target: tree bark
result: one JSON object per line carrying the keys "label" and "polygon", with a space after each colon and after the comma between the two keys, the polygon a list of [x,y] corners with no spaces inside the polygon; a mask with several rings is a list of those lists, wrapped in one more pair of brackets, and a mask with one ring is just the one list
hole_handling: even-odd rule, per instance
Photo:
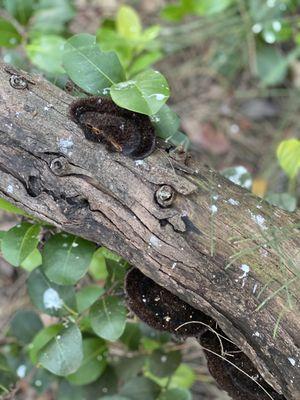
{"label": "tree bark", "polygon": [[184,163],[176,152],[170,152],[162,145],[147,159],[135,161],[116,153],[109,153],[103,145],[87,141],[79,127],[68,118],[68,108],[74,98],[38,76],[30,76],[23,72],[18,74],[1,64],[0,72],[0,196],[41,220],[71,233],[101,244],[118,253],[152,279],[191,305],[215,319],[223,330],[249,357],[266,380],[289,400],[300,399],[300,371],[299,276],[300,212],[291,214],[270,205],[227,180],[219,174],[189,157]]}

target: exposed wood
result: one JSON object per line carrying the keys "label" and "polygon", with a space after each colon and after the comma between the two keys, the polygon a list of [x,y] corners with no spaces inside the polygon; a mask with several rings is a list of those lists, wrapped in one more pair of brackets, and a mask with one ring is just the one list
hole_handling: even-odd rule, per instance
{"label": "exposed wood", "polygon": [[[12,74],[2,64],[0,71],[0,195],[39,219],[67,231],[104,245],[120,254],[147,275],[191,305],[214,318],[229,337],[246,353],[269,383],[289,400],[300,399],[300,336],[299,287],[300,253],[299,212],[290,214],[267,204],[191,158],[184,164],[162,148],[158,149],[148,159],[135,161],[120,155],[107,152],[103,145],[88,142],[81,131],[68,117],[68,107],[74,98],[39,77],[31,76],[25,88],[12,88]],[[155,193],[163,185],[170,186],[174,192],[173,203],[164,209],[155,199]],[[168,194],[161,188],[160,199],[168,201]],[[282,317],[274,339],[273,334],[280,316]]]}

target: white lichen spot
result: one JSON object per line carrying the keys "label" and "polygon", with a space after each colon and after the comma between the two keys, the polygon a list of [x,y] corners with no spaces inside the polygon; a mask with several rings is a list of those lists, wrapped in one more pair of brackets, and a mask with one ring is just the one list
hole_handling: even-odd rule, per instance
{"label": "white lichen spot", "polygon": [[239,201],[232,198],[229,198],[231,199],[227,199],[229,200],[227,201],[230,205],[237,206],[240,204]]}
{"label": "white lichen spot", "polygon": [[256,206],[256,208],[261,209],[262,208],[262,204],[261,206],[260,204]]}
{"label": "white lichen spot", "polygon": [[212,205],[210,208],[211,214],[213,215],[217,213],[218,209],[219,208],[215,205]]}
{"label": "white lichen spot", "polygon": [[13,185],[9,184],[7,187],[7,193],[13,193]]}
{"label": "white lichen spot", "polygon": [[288,357],[288,361],[290,362],[292,366],[295,366],[296,364],[296,360],[294,358],[290,357]]}
{"label": "white lichen spot", "polygon": [[19,366],[18,367],[16,371],[17,376],[21,379],[23,379],[25,377],[26,373],[26,365],[23,365],[23,364]]}
{"label": "white lichen spot", "polygon": [[253,289],[252,293],[255,294],[257,290],[258,286],[258,285],[256,282],[253,287]]}
{"label": "white lichen spot", "polygon": [[261,229],[267,229],[266,222],[265,218],[263,216],[259,214],[257,215],[253,213],[249,210],[251,217],[252,221],[253,221],[258,225],[259,225]]}
{"label": "white lichen spot", "polygon": [[243,274],[238,278],[241,279],[242,279],[242,288],[244,287],[249,273],[250,271],[250,267],[248,265],[244,264],[242,264],[240,268],[243,272]]}
{"label": "white lichen spot", "polygon": [[155,235],[151,235],[149,242],[149,245],[153,247],[159,247],[161,246],[160,241]]}
{"label": "white lichen spot", "polygon": [[74,143],[72,139],[70,138],[64,139],[60,138],[62,139],[59,139],[59,143],[58,143],[60,151],[65,154],[70,154],[70,151],[73,147]]}
{"label": "white lichen spot", "polygon": [[136,160],[135,163],[136,166],[141,166],[145,164],[145,161],[143,160]]}
{"label": "white lichen spot", "polygon": [[43,302],[46,309],[50,309],[59,310],[63,305],[63,301],[60,297],[57,291],[52,288],[48,288],[44,293],[43,296]]}
{"label": "white lichen spot", "polygon": [[260,334],[257,330],[255,333],[254,332],[252,336],[260,337]]}

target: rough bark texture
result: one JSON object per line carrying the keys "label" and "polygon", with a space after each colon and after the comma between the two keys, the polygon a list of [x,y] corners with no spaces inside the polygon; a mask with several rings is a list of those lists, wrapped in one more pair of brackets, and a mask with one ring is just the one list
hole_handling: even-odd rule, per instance
{"label": "rough bark texture", "polygon": [[[300,399],[300,368],[299,277],[300,254],[299,213],[290,214],[267,204],[191,158],[184,164],[162,147],[144,160],[135,161],[121,155],[106,152],[104,145],[87,142],[82,132],[68,117],[68,107],[74,98],[39,77],[27,77],[24,89],[3,64],[0,69],[0,196],[25,210],[33,216],[64,230],[101,244],[118,253],[155,281],[178,296],[183,300],[214,318],[225,332],[250,358],[267,381],[288,399]],[[163,185],[168,185],[175,193],[169,208],[162,208],[155,199],[155,193]],[[163,188],[159,198],[167,201]]]}

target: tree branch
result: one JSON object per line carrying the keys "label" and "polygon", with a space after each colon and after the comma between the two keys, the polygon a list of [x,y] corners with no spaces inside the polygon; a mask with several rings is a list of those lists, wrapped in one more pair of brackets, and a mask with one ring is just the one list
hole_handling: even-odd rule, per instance
{"label": "tree branch", "polygon": [[[16,76],[4,65],[0,65],[0,195],[33,216],[71,233],[101,244],[118,253],[152,279],[194,307],[215,319],[224,331],[249,357],[263,376],[276,390],[292,400],[300,399],[299,281],[299,213],[290,214],[267,204],[191,158],[184,164],[176,152],[170,153],[162,146],[146,159],[135,161],[115,153],[108,153],[103,145],[87,141],[82,132],[68,117],[68,108],[73,98],[40,77],[22,74],[21,85],[15,84]],[[280,323],[276,324],[279,316],[283,316]]]}

